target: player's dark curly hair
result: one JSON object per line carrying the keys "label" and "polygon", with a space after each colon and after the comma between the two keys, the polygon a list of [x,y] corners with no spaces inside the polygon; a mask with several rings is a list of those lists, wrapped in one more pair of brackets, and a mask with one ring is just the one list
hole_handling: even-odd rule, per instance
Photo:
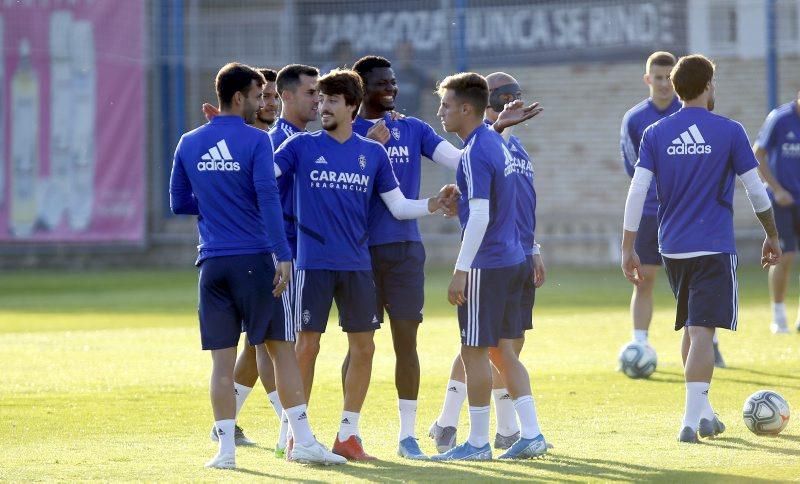
{"label": "player's dark curly hair", "polygon": [[257,68],[258,72],[262,74],[262,76],[264,76],[266,82],[275,82],[277,77],[277,73],[275,70],[267,68]]}
{"label": "player's dark curly hair", "polygon": [[366,77],[373,69],[380,68],[391,68],[391,62],[382,56],[368,55],[363,57],[354,63],[352,69],[358,73],[361,78],[363,83],[366,85],[367,81]]}
{"label": "player's dark curly hair", "polygon": [[[346,105],[359,107],[363,98],[363,86],[361,78],[358,73],[352,70],[340,69],[335,69],[330,72],[319,79],[318,86],[321,94],[330,95],[343,95]],[[358,109],[353,110],[353,119],[355,119]]]}

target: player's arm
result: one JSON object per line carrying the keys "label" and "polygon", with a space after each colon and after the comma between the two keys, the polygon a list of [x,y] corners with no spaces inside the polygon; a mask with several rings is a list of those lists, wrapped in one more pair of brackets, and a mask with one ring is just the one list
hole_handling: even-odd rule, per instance
{"label": "player's arm", "polygon": [[284,228],[282,210],[274,170],[273,155],[271,142],[265,132],[256,149],[253,167],[253,180],[257,201],[263,224],[267,229],[268,245],[272,247],[276,257],[281,262],[290,262],[292,258]]}
{"label": "player's arm", "polygon": [[457,170],[462,154],[462,150],[460,150],[450,143],[449,141],[442,139],[440,143],[437,145],[430,158],[436,163],[446,167],[454,171]]}
{"label": "player's arm", "polygon": [[638,271],[641,264],[634,248],[635,242],[641,219],[647,192],[653,177],[653,172],[648,169],[636,166],[626,200],[623,226],[622,251],[622,270],[629,281],[638,286],[641,280]]}
{"label": "player's arm", "polygon": [[620,146],[623,165],[629,177],[632,177],[634,173],[634,165],[637,158],[638,146],[638,141],[631,135],[630,118],[627,112],[623,118],[620,133]]}
{"label": "player's arm", "polygon": [[792,196],[779,182],[772,171],[767,161],[767,156],[768,152],[773,146],[775,142],[775,127],[780,116],[777,110],[772,110],[765,120],[752,147],[753,153],[759,165],[759,172],[764,180],[772,190],[776,203],[781,206],[789,206],[793,204],[794,200]]}
{"label": "player's arm", "polygon": [[180,155],[181,140],[178,145],[174,157],[170,180],[170,203],[171,211],[177,215],[199,215],[199,209],[197,200],[192,190],[191,184],[182,162]]}
{"label": "player's arm", "polygon": [[[274,154],[273,169],[274,177],[277,178],[283,175],[293,173],[295,167],[297,162],[297,149],[299,142],[298,132],[285,140],[280,146]],[[272,142],[270,138],[270,143]]]}
{"label": "player's arm", "polygon": [[540,288],[544,284],[546,276],[546,270],[541,253],[541,246],[534,240],[532,251],[533,281],[535,287]]}

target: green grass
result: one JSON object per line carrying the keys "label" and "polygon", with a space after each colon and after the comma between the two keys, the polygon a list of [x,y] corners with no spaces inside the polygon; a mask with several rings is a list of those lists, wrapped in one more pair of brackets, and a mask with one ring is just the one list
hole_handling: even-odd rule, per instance
{"label": "green grass", "polygon": [[[238,450],[238,472],[209,471],[201,466],[216,450],[207,437],[212,418],[206,390],[211,358],[200,350],[196,318],[196,274],[192,271],[81,273],[3,273],[0,281],[0,480],[207,480],[264,478],[291,481],[406,481],[502,479],[549,481],[626,480],[748,482],[800,479],[800,335],[775,337],[768,333],[769,313],[765,274],[751,267],[741,271],[741,306],[739,332],[721,334],[722,350],[731,368],[717,371],[710,398],[728,428],[723,438],[696,446],[676,444],[684,399],[678,335],[672,331],[673,303],[661,276],[651,340],[659,355],[659,371],[647,381],[632,381],[614,371],[617,351],[631,337],[627,311],[630,288],[618,270],[582,270],[552,267],[547,284],[537,296],[534,331],[529,334],[522,358],[529,369],[543,431],[555,447],[544,460],[507,463],[413,463],[396,458],[397,416],[390,331],[379,330],[372,384],[362,416],[362,432],[367,450],[380,458],[379,462],[324,469],[305,467],[276,460],[271,453],[276,437],[276,420],[263,393],[254,391],[242,412],[240,423],[260,446]],[[424,451],[435,450],[425,435],[440,406],[451,362],[459,346],[454,311],[445,303],[446,272],[433,270],[428,276],[428,302],[419,344],[423,371],[417,432]],[[310,415],[317,437],[331,445],[342,405],[338,370],[345,351],[345,340],[334,324],[323,339]],[[775,388],[795,407],[795,416],[781,437],[756,437],[743,426],[740,409],[746,396],[760,388]],[[463,412],[458,434],[466,437],[468,420]]]}

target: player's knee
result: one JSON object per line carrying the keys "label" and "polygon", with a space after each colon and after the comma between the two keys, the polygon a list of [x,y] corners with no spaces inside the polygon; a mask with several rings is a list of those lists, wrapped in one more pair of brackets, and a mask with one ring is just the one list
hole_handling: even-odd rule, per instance
{"label": "player's knee", "polygon": [[506,345],[490,348],[489,351],[489,357],[493,365],[502,373],[505,369],[517,359],[516,353],[512,345]]}
{"label": "player's knee", "polygon": [[296,349],[297,359],[315,359],[318,354],[320,349],[320,345],[318,340],[306,338],[300,338],[297,343]]}
{"label": "player's knee", "polygon": [[356,345],[351,345],[349,351],[351,360],[372,360],[375,350],[374,341],[370,340],[366,340]]}

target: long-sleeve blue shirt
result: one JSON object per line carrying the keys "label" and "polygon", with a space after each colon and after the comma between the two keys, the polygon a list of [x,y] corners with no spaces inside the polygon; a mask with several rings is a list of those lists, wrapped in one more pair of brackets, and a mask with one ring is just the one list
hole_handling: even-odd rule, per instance
{"label": "long-sleeve blue shirt", "polygon": [[183,135],[176,148],[170,182],[170,204],[174,214],[198,215],[199,246],[198,265],[206,258],[231,255],[274,252],[279,261],[290,261],[291,255],[283,225],[283,217],[273,167],[273,149],[267,133],[248,125],[238,116],[217,116],[211,122]]}

